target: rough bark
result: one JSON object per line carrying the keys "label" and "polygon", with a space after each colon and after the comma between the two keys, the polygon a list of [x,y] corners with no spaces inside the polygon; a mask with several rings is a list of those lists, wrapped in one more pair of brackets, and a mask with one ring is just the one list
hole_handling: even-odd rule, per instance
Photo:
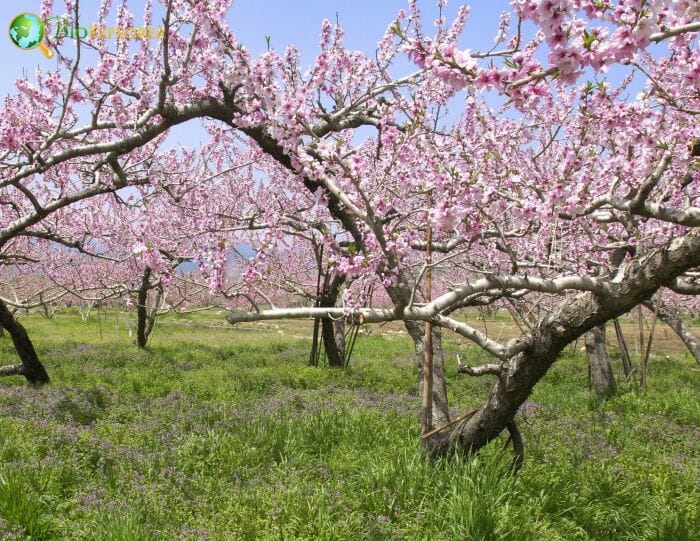
{"label": "rough bark", "polygon": [[20,375],[24,375],[24,368],[22,364],[15,364],[17,365],[12,365],[0,366],[0,376]]}
{"label": "rough bark", "polygon": [[616,384],[605,342],[605,327],[601,325],[593,328],[585,334],[585,345],[593,387],[597,394],[607,396],[614,394],[616,390]]}
{"label": "rough bark", "polygon": [[[330,318],[323,318],[321,321],[321,333],[328,366],[336,368],[343,368],[345,365],[345,357],[344,340],[338,340],[336,334],[336,321]],[[344,278],[345,277],[337,276],[332,279],[323,292],[319,303],[321,307],[335,307]]]}
{"label": "rough bark", "polygon": [[658,318],[672,329],[684,343],[695,359],[697,364],[700,365],[700,341],[683,321],[679,313],[674,308],[667,304],[662,302],[655,303],[650,299],[643,304],[649,309],[657,313]]}
{"label": "rough bark", "polygon": [[347,366],[349,359],[348,360],[349,353],[346,349],[345,338],[345,334],[346,330],[345,323],[344,319],[337,319],[333,321],[333,325],[335,341],[336,345],[344,360],[344,365]]}
{"label": "rough bark", "polygon": [[342,344],[338,344],[336,340],[334,321],[329,318],[323,318],[321,322],[321,327],[323,343],[326,355],[328,366],[336,368],[343,368],[345,365],[345,353]]}
{"label": "rough bark", "polygon": [[314,318],[314,322],[312,339],[312,343],[308,362],[309,366],[318,366],[318,350],[319,344],[318,339],[320,324],[320,318]]}
{"label": "rough bark", "polygon": [[24,375],[27,380],[33,384],[44,384],[49,382],[49,377],[43,365],[39,360],[32,343],[24,327],[14,316],[3,301],[0,299],[0,325],[7,330],[11,337],[16,351],[22,363],[21,368],[21,372],[17,372],[17,365],[10,367],[6,367],[6,373],[19,374]]}
{"label": "rough bark", "polygon": [[[441,328],[433,325],[432,332],[433,359],[432,364],[433,379],[432,406],[432,427],[440,427],[450,422],[449,409],[447,398],[447,389],[444,368],[444,358],[441,341]],[[419,374],[419,384],[418,395],[423,396],[423,365],[425,357],[425,324],[414,321],[406,321],[405,326],[414,343],[414,348]]]}
{"label": "rough bark", "polygon": [[700,229],[694,229],[685,235],[672,240],[664,247],[640,260],[630,262],[619,280],[608,283],[604,294],[582,293],[571,299],[563,302],[550,314],[542,318],[529,333],[509,342],[508,351],[513,353],[502,365],[503,370],[483,407],[473,416],[425,440],[425,446],[434,457],[448,455],[459,449],[474,452],[486,445],[500,434],[512,420],[519,407],[527,398],[535,385],[546,373],[564,347],[591,329],[627,312],[637,305],[649,299],[659,289],[687,270],[700,265]]}
{"label": "rough bark", "polygon": [[150,267],[146,266],[143,273],[141,283],[138,291],[137,304],[137,321],[136,344],[139,348],[143,348],[147,345],[148,338],[153,327],[153,321],[149,322],[149,315],[147,303],[149,290],[153,287],[150,282],[150,279],[152,271]]}
{"label": "rough bark", "polygon": [[145,334],[147,341],[153,330],[160,306],[161,300],[163,294],[163,290],[162,286],[159,281],[155,286],[156,293],[153,302],[153,306],[147,317]]}
{"label": "rough bark", "polygon": [[614,318],[613,322],[619,349],[623,367],[625,378],[629,378],[633,372],[632,362],[631,361],[628,348],[618,318]]}

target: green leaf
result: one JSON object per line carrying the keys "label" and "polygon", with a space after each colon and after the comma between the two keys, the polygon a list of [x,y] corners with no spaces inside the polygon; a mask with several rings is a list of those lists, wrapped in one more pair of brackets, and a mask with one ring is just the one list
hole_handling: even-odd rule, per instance
{"label": "green leaf", "polygon": [[598,40],[598,37],[595,35],[590,33],[586,30],[584,30],[583,35],[583,43],[585,48],[589,51],[590,51],[592,46],[594,42]]}
{"label": "green leaf", "polygon": [[402,38],[406,37],[401,26],[399,22],[397,20],[395,24],[392,28],[392,32],[396,35],[401,38]]}

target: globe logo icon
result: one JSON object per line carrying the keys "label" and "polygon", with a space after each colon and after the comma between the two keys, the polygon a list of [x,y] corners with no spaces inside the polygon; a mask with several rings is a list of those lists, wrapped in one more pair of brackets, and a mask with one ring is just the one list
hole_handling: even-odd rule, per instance
{"label": "globe logo icon", "polygon": [[44,24],[38,16],[32,13],[23,13],[16,16],[11,22],[9,28],[9,37],[14,44],[21,49],[28,50],[39,48],[44,55],[48,58],[53,58],[53,51],[47,47],[44,42],[45,32]]}

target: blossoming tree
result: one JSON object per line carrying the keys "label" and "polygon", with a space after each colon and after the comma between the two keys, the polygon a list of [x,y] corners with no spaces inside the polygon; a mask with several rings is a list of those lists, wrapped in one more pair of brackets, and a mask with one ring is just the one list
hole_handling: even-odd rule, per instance
{"label": "blossoming tree", "polygon": [[[323,215],[339,225],[323,238],[335,258],[334,272],[351,279],[343,307],[295,307],[230,313],[229,322],[283,318],[346,317],[358,322],[403,321],[415,344],[424,398],[423,443],[434,456],[481,448],[508,427],[518,439],[511,419],[564,347],[579,336],[647,300],[663,287],[685,294],[698,294],[696,269],[700,263],[699,176],[692,143],[700,136],[700,56],[697,51],[698,5],[689,1],[514,0],[512,17],[504,16],[492,51],[463,50],[461,35],[470,11],[465,6],[449,26],[442,17],[430,31],[424,28],[415,1],[390,24],[373,57],[344,49],[340,26],[322,25],[320,51],[310,69],[303,70],[295,47],[252,56],[223,19],[229,2],[169,1],[164,6],[165,39],[156,50],[145,43],[133,52],[122,39],[112,51],[104,40],[93,43],[95,62],[81,63],[81,48],[58,47],[63,69],[42,75],[40,88],[24,79],[0,121],[3,148],[0,250],[19,236],[36,229],[51,212],[101,193],[117,193],[130,185],[151,183],[177,166],[164,158],[164,141],[171,127],[200,119],[215,146],[252,149],[266,163],[267,179],[297,209],[323,207]],[[450,419],[438,329],[448,329],[488,352],[494,361],[460,370],[468,375],[494,375],[495,382],[481,409]],[[498,299],[524,299],[545,294],[549,302],[520,337],[500,343],[452,316],[457,309]],[[390,305],[383,308],[368,307],[361,293],[368,283],[383,287]],[[406,54],[416,65],[415,73],[394,75],[396,58]],[[279,208],[269,207],[263,220],[270,224],[281,224]],[[608,69],[623,79],[613,84],[605,81],[601,72]],[[123,5],[117,10],[119,22],[129,23],[132,16]],[[642,79],[645,86],[635,99],[627,94]],[[79,111],[86,104],[92,109],[87,124]],[[66,6],[78,19],[77,2]]]}

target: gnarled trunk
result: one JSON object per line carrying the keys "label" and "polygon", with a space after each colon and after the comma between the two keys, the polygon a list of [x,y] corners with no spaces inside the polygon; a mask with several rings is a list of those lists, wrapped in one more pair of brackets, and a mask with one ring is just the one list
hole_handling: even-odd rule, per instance
{"label": "gnarled trunk", "polygon": [[621,279],[608,285],[605,294],[582,293],[561,303],[557,308],[538,322],[529,333],[509,342],[507,350],[513,353],[500,363],[501,372],[484,405],[472,415],[424,439],[424,446],[432,456],[444,456],[461,449],[474,452],[485,446],[508,427],[521,404],[527,399],[536,383],[543,377],[565,347],[586,332],[629,311],[635,306],[646,301],[661,287],[683,272],[700,264],[700,230],[694,230],[683,236],[672,240],[665,248],[649,256],[642,262],[635,262],[629,265]]}
{"label": "gnarled trunk", "polygon": [[[137,322],[136,345],[140,348],[145,348],[154,326],[155,320],[157,316],[163,290],[160,282],[153,284],[149,283],[152,272],[151,268],[147,266],[144,271],[140,287],[138,292],[137,305]],[[155,288],[157,292],[153,303],[153,307],[149,312],[148,305],[148,294],[150,290]]]}
{"label": "gnarled trunk", "polygon": [[609,356],[607,351],[605,339],[605,329],[604,324],[593,328],[585,334],[585,347],[588,359],[588,363],[593,387],[596,393],[600,395],[607,396],[614,394],[616,390],[616,384]]}
{"label": "gnarled trunk", "polygon": [[655,302],[648,300],[643,304],[649,309],[657,313],[658,318],[672,329],[684,343],[695,359],[698,365],[700,365],[700,341],[683,321],[678,313],[674,308],[663,302]]}
{"label": "gnarled trunk", "polygon": [[11,337],[16,351],[22,363],[21,365],[13,365],[0,370],[0,375],[9,375],[11,374],[22,375],[32,384],[44,384],[49,382],[49,377],[43,365],[39,360],[32,343],[24,327],[14,316],[3,301],[0,299],[0,326],[7,330]]}

